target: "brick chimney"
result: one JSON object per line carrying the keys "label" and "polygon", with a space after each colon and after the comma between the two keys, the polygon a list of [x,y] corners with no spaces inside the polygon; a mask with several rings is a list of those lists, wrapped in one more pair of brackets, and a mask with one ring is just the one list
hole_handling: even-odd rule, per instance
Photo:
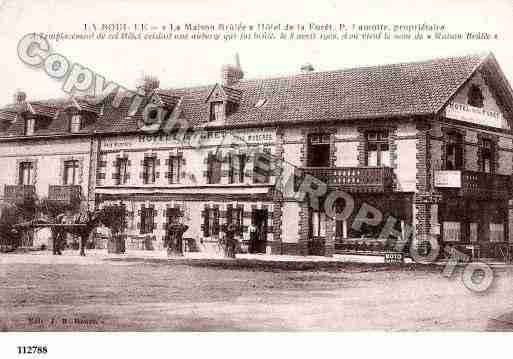
{"label": "brick chimney", "polygon": [[303,64],[300,69],[301,69],[301,72],[306,73],[312,72],[314,71],[314,67],[311,63],[307,62],[308,63]]}
{"label": "brick chimney", "polygon": [[237,82],[243,78],[244,74],[242,70],[240,65],[240,61],[238,53],[235,56],[235,64],[226,64],[222,66],[221,70],[221,74],[222,84],[225,86],[229,86]]}
{"label": "brick chimney", "polygon": [[136,88],[137,92],[144,95],[144,96],[148,96],[152,91],[158,88],[159,88],[160,82],[156,76],[148,75],[142,75],[136,82]]}
{"label": "brick chimney", "polygon": [[18,90],[14,93],[13,100],[14,104],[21,104],[25,102],[26,100],[26,93],[20,90]]}

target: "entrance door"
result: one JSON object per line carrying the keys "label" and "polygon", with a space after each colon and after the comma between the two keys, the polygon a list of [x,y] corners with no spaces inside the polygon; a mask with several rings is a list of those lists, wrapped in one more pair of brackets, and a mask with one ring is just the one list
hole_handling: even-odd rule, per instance
{"label": "entrance door", "polygon": [[267,223],[268,213],[267,209],[254,209],[252,212],[252,223],[255,228],[255,231],[251,233],[249,248],[249,253],[266,253],[267,237]]}

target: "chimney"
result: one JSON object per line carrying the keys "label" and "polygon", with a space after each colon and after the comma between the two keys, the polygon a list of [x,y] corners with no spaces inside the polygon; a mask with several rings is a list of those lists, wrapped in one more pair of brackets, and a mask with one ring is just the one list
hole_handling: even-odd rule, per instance
{"label": "chimney", "polygon": [[154,90],[158,88],[159,88],[160,82],[156,76],[148,75],[142,75],[136,82],[136,88],[137,92],[145,96],[147,96]]}
{"label": "chimney", "polygon": [[21,104],[25,102],[26,100],[26,93],[20,90],[17,90],[14,95],[13,97],[14,101],[14,104]]}
{"label": "chimney", "polygon": [[222,84],[225,86],[229,86],[237,82],[243,78],[244,74],[242,70],[240,65],[240,61],[238,53],[236,53],[235,58],[235,64],[226,64],[222,66],[221,70],[221,74]]}
{"label": "chimney", "polygon": [[307,62],[308,63],[303,64],[300,69],[301,69],[301,72],[306,73],[312,72],[314,71],[314,67],[311,63]]}

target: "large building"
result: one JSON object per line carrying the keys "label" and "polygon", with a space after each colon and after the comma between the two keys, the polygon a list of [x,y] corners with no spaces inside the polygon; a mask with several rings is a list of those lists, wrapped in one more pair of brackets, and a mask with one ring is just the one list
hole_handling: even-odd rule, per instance
{"label": "large building", "polygon": [[[506,243],[513,240],[513,206],[511,187],[513,168],[513,92],[493,55],[489,54],[323,72],[317,72],[307,65],[295,76],[246,80],[239,64],[223,66],[219,83],[206,86],[180,89],[160,89],[158,80],[149,77],[140,83],[139,93],[144,93],[146,105],[134,109],[129,98],[115,105],[109,97],[94,105],[82,98],[56,101],[29,101],[22,92],[16,94],[14,103],[2,109],[0,121],[0,181],[6,202],[28,191],[43,197],[70,199],[77,195],[90,207],[112,204],[124,205],[128,212],[126,233],[129,248],[162,249],[167,225],[178,218],[190,227],[185,234],[200,251],[216,251],[226,223],[236,223],[237,235],[244,249],[254,253],[331,255],[346,244],[360,243],[384,236],[431,235],[446,243]],[[179,123],[171,129],[149,130],[148,117],[158,123]],[[349,208],[344,219],[332,218],[327,202],[342,210]],[[328,196],[333,189],[346,193],[332,204]],[[321,204],[312,208],[312,200]]]}

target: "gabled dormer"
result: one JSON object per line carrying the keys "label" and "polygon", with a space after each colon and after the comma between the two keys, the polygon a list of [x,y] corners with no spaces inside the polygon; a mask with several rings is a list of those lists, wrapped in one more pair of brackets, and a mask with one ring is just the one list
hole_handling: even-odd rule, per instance
{"label": "gabled dormer", "polygon": [[222,83],[214,86],[206,100],[209,115],[208,122],[218,124],[222,124],[229,115],[237,110],[242,97],[242,91],[234,87],[243,78],[244,74],[241,68],[238,54],[235,55],[235,64],[227,64],[222,66],[221,71],[221,77]]}
{"label": "gabled dormer", "polygon": [[24,93],[18,92],[16,96],[16,101],[15,105],[17,113],[17,118],[20,118],[24,120],[24,135],[29,136],[33,135],[39,130],[46,130],[58,112],[58,108],[50,103],[37,102],[28,102]]}
{"label": "gabled dormer", "polygon": [[231,87],[216,84],[213,88],[206,100],[206,102],[209,108],[209,117],[208,121],[214,123],[223,123],[227,117],[237,109],[242,96],[242,91]]}
{"label": "gabled dormer", "polygon": [[[102,110],[102,105],[89,103],[86,99],[80,98],[71,97],[70,101],[62,110],[68,120],[68,126],[69,132],[74,133],[79,133],[85,127],[89,124],[96,121],[101,114]],[[57,113],[54,118],[57,118],[61,113]]]}

